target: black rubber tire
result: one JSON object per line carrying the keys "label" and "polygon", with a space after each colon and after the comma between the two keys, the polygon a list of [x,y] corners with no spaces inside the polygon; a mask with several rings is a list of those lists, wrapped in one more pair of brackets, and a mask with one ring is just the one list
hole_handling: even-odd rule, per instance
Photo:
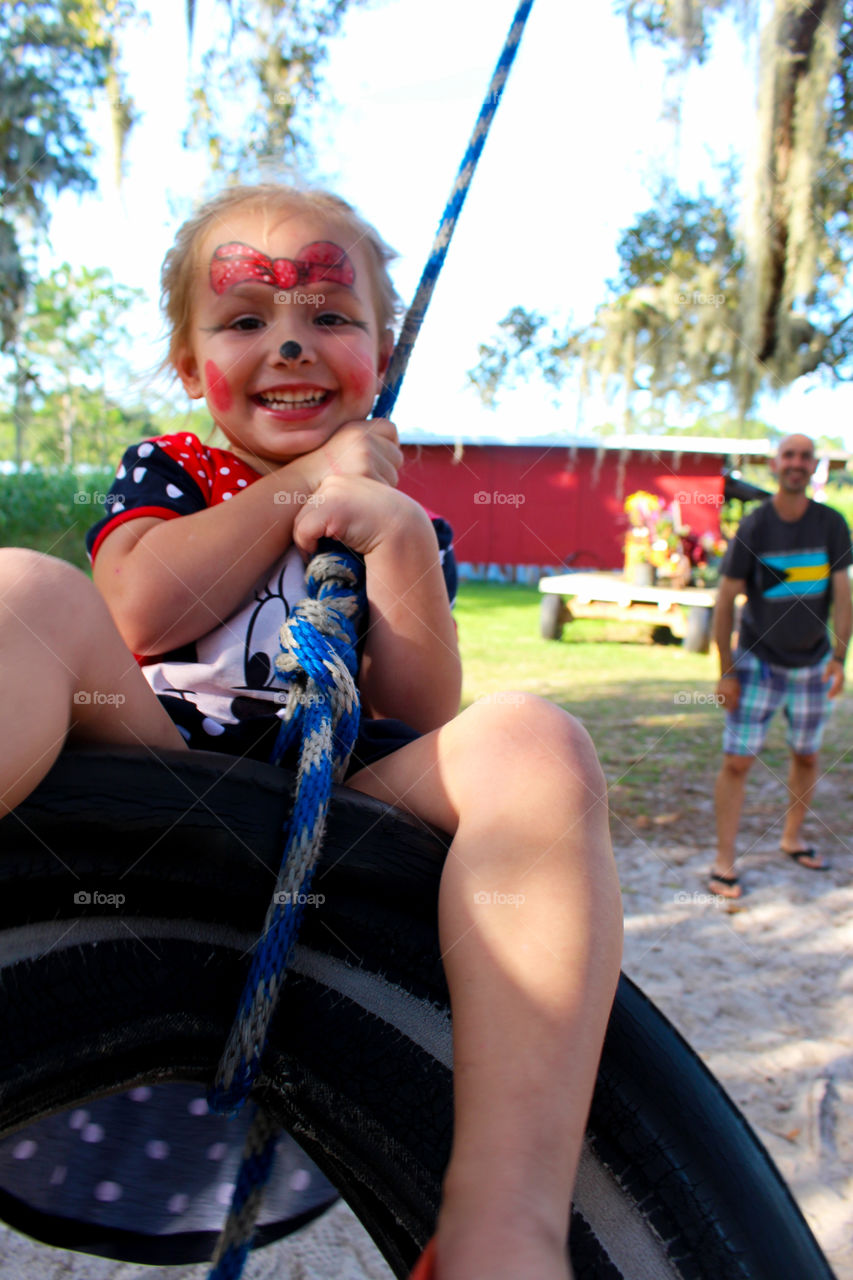
{"label": "black rubber tire", "polygon": [[700,654],[706,654],[709,650],[712,636],[713,610],[705,607],[693,605],[689,607],[687,612],[686,629],[683,647],[688,652]]}
{"label": "black rubber tire", "polygon": [[543,593],[540,608],[540,634],[543,639],[557,641],[561,639],[566,618],[566,607],[562,598],[558,595],[551,593]]}
{"label": "black rubber tire", "polygon": [[[210,1081],[244,980],[246,947],[254,940],[273,884],[292,779],[272,768],[204,753],[176,754],[161,762],[135,753],[74,752],[66,754],[36,793],[0,827],[0,1133],[106,1093],[167,1079]],[[326,897],[323,906],[308,909],[255,1095],[273,1111],[348,1200],[398,1276],[405,1276],[432,1229],[451,1135],[450,1023],[436,931],[437,889],[445,847],[443,837],[376,803],[339,788],[332,809],[323,860],[311,890]],[[831,1273],[792,1197],[745,1120],[680,1036],[629,980],[622,980],[610,1023],[577,1187],[571,1240],[577,1280],[778,1280],[781,1275],[831,1280]]]}

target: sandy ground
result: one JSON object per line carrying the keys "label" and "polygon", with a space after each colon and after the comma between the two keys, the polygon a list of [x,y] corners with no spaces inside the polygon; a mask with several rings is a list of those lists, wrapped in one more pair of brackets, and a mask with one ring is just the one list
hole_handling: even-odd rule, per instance
{"label": "sandy ground", "polygon": [[[692,800],[693,814],[708,817],[687,836],[672,826],[614,833],[626,908],[625,969],[683,1033],[744,1112],[781,1171],[840,1280],[853,1280],[853,850],[846,843],[842,821],[852,799],[830,778],[824,781],[822,848],[834,867],[823,875],[801,869],[777,853],[778,785],[751,782],[741,844],[750,851],[741,866],[747,893],[736,909],[727,909],[708,894],[704,876],[710,860],[706,837],[713,820],[710,801]],[[341,1206],[297,1238],[257,1253],[246,1268],[246,1280],[386,1280],[391,1274],[348,1211]],[[205,1276],[206,1267],[155,1268],[118,1264],[46,1249],[0,1230],[0,1280],[146,1280],[157,1275],[179,1280]]]}

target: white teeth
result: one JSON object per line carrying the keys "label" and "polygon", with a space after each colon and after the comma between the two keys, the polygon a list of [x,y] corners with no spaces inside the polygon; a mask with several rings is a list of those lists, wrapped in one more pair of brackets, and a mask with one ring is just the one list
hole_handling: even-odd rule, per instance
{"label": "white teeth", "polygon": [[264,403],[273,407],[284,406],[298,406],[318,403],[325,398],[326,393],[322,390],[308,391],[295,391],[291,392],[280,390],[274,392],[262,393],[258,396]]}

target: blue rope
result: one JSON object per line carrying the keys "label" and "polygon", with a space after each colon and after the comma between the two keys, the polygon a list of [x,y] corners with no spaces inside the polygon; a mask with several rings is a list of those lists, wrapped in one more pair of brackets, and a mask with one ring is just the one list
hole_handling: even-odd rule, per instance
{"label": "blue rope", "polygon": [[[276,887],[252,961],[235,1020],[208,1099],[212,1109],[232,1116],[243,1106],[258,1075],[269,1028],[301,921],[322,843],[332,783],[342,777],[358,731],[359,707],[355,682],[357,620],[365,605],[363,563],[337,545],[334,553],[314,557],[307,573],[308,598],[297,605],[281,632],[282,653],[276,663],[279,675],[290,678],[288,700],[272,759],[278,764],[295,745],[301,743],[295,799]],[[393,411],[406,368],[534,0],[521,0],[482,106],[413,301],[407,312],[373,416],[388,417]],[[247,1257],[265,1186],[271,1170],[279,1130],[262,1108],[257,1108],[249,1131],[227,1221],[218,1242],[209,1280],[239,1280]]]}
{"label": "blue rope", "polygon": [[[283,720],[271,758],[278,765],[292,747],[299,745],[296,793],[277,882],[228,1039],[208,1101],[212,1110],[232,1116],[242,1107],[257,1077],[271,1022],[300,925],[321,848],[333,780],[341,780],[359,729],[359,703],[355,681],[357,625],[366,605],[363,561],[339,546],[313,557],[306,574],[308,597],[297,605],[280,631],[282,652],[276,660],[277,673],[290,682]],[[209,1280],[235,1280],[242,1272],[273,1158],[279,1129],[259,1107],[250,1126],[229,1214],[219,1240]]]}
{"label": "blue rope", "polygon": [[385,376],[384,385],[373,410],[373,417],[388,418],[392,414],[414,344],[419,332],[475,170],[513,62],[534,0],[520,0],[504,47],[496,66],[442,217],[429,258],[425,266],[412,303],[407,312]]}

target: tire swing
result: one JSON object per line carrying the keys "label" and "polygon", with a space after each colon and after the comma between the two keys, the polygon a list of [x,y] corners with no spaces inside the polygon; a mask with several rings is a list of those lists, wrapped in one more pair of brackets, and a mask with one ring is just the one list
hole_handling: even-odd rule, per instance
{"label": "tire swing", "polygon": [[[128,749],[68,751],[32,796],[0,825],[0,1135],[114,1092],[171,1081],[209,1083],[221,1053],[280,858],[280,832],[291,805],[292,774],[274,767],[203,752],[177,753],[162,760]],[[325,899],[321,910],[307,910],[254,1093],[348,1201],[397,1276],[405,1276],[432,1230],[452,1129],[450,1016],[437,936],[437,891],[447,840],[397,811],[345,788],[334,788],[323,852],[312,885]],[[783,1180],[744,1118],[681,1036],[629,980],[622,977],[607,1033],[574,1200],[571,1245],[576,1280],[779,1280],[780,1275],[832,1280],[832,1273]],[[210,1255],[210,1235],[156,1256],[162,1261],[200,1260]],[[51,1243],[81,1248],[71,1223]],[[0,1203],[3,1215],[38,1237],[39,1222],[22,1222]]]}
{"label": "tire swing", "polygon": [[[239,1276],[255,1216],[248,1210],[269,1169],[270,1133],[284,1127],[352,1207],[398,1276],[406,1275],[432,1231],[452,1130],[451,1020],[437,937],[437,893],[447,840],[402,814],[345,788],[333,788],[325,835],[296,868],[281,856],[281,834],[305,798],[305,774],[216,754],[75,750],[66,752],[36,791],[0,824],[0,1137],[111,1094],[177,1082],[208,1084],[230,1105],[250,1093],[265,1118],[264,1136],[243,1160],[230,1219],[248,1218],[248,1235],[227,1242],[212,1274]],[[679,1035],[627,979],[622,978],[607,1034],[572,1212],[572,1258],[577,1280],[775,1280],[787,1273],[831,1280],[831,1271],[777,1171],[737,1110]],[[522,0],[392,361],[376,415],[389,413],[533,0]],[[51,1243],[132,1260],[149,1261],[138,1239],[96,1239],[70,1219],[52,1226]],[[209,1254],[209,1235],[185,1233],[157,1251],[158,1262],[198,1260]],[[3,1191],[0,1215],[38,1238],[43,1225],[39,1214]],[[275,965],[253,985],[259,955],[280,926]],[[302,903],[311,887],[323,896],[322,910],[278,909],[278,899]],[[270,880],[295,888],[270,898]],[[264,1029],[246,1028],[260,1004]],[[331,694],[319,713],[329,729]],[[321,832],[326,800],[315,803]],[[331,745],[321,767],[331,773]]]}

